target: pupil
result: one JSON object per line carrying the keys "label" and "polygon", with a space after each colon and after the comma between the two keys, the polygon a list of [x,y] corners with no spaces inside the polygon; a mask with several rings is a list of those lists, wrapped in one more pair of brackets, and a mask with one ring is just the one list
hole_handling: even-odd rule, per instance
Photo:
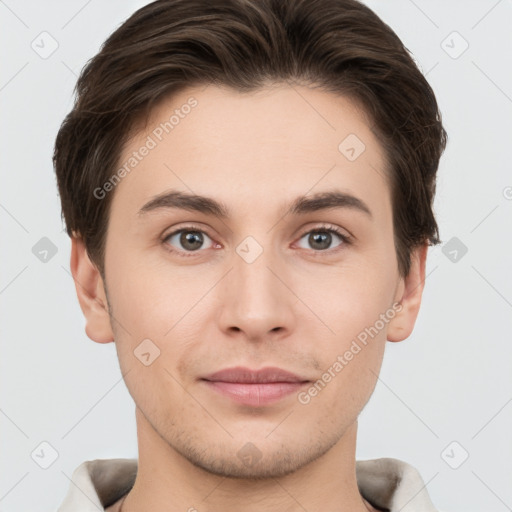
{"label": "pupil", "polygon": [[180,242],[184,247],[189,249],[194,250],[198,249],[202,243],[202,238],[200,232],[183,232],[180,238]]}
{"label": "pupil", "polygon": [[[314,242],[313,245],[317,243],[317,241],[320,241],[320,247],[316,247],[322,250],[327,249],[330,244],[330,239],[331,235],[327,233],[324,234],[320,233],[315,233],[311,234],[310,239]],[[324,244],[321,243],[322,239],[323,239]],[[324,242],[328,242],[327,244]]]}

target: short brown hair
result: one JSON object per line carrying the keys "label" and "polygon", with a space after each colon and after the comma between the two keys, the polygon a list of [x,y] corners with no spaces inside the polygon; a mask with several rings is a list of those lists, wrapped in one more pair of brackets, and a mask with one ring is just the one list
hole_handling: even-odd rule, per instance
{"label": "short brown hair", "polygon": [[57,135],[53,159],[68,236],[81,236],[93,262],[104,277],[104,251],[112,193],[99,200],[93,191],[103,185],[116,169],[123,147],[138,119],[149,113],[159,100],[189,86],[204,84],[226,85],[240,91],[253,91],[269,82],[297,81],[348,97],[362,107],[374,124],[372,128],[385,150],[393,208],[394,239],[400,275],[409,274],[411,250],[420,245],[441,243],[433,210],[436,171],[447,139],[434,93],[398,36],[370,9],[356,0],[184,0],[158,0],[138,10],[107,39],[98,54],[87,63],[77,81],[74,107],[65,119]]}

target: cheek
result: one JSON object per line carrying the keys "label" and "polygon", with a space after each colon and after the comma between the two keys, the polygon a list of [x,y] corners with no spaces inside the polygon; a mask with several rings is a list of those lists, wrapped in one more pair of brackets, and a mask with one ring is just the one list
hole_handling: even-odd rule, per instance
{"label": "cheek", "polygon": [[326,319],[335,334],[324,337],[316,336],[315,353],[322,369],[316,382],[298,399],[299,403],[312,407],[311,412],[315,410],[323,417],[330,416],[335,422],[354,417],[359,413],[373,393],[382,362],[386,340],[386,323],[380,319],[387,305],[377,289],[373,289],[373,293],[366,293],[364,289],[356,293],[345,295],[330,302],[326,302]]}
{"label": "cheek", "polygon": [[332,279],[322,293],[315,291],[309,293],[310,304],[315,304],[320,317],[329,330],[322,328],[326,336],[310,335],[316,339],[316,349],[324,374],[322,381],[331,382],[329,388],[343,394],[347,390],[360,398],[365,396],[374,388],[376,376],[379,372],[387,337],[387,330],[389,323],[396,314],[396,310],[392,304],[394,286],[391,272],[386,272],[378,266],[362,265],[358,268],[345,269]]}
{"label": "cheek", "polygon": [[[179,395],[178,385],[172,376],[181,381],[186,373],[177,366],[182,359],[188,364],[201,349],[201,332],[205,326],[214,327],[215,317],[214,307],[207,293],[211,286],[211,279],[206,279],[202,273],[195,279],[181,275],[184,269],[175,269],[171,276],[168,268],[159,269],[149,264],[144,271],[130,269],[126,263],[116,268],[112,275],[114,318],[117,352],[123,373],[133,370],[127,379],[132,381],[133,392],[144,385],[148,389],[158,387],[155,382],[163,383]],[[144,359],[154,359],[150,366],[144,366]],[[123,278],[127,275],[132,277],[128,279]]]}
{"label": "cheek", "polygon": [[[347,341],[357,336],[361,331],[375,323],[389,308],[391,304],[396,283],[391,270],[380,265],[372,264],[366,261],[341,268],[329,274],[328,279],[323,281],[323,286],[317,286],[303,289],[308,301],[311,306],[316,305],[320,317],[325,320],[334,338]],[[316,284],[321,285],[317,280]]]}
{"label": "cheek", "polygon": [[195,280],[192,287],[190,278],[182,275],[183,269],[174,267],[171,272],[169,266],[158,262],[149,261],[144,263],[125,259],[109,272],[109,285],[112,290],[112,301],[115,307],[114,312],[117,320],[127,326],[126,330],[135,335],[149,337],[153,336],[161,338],[198,300],[202,293],[200,279]]}

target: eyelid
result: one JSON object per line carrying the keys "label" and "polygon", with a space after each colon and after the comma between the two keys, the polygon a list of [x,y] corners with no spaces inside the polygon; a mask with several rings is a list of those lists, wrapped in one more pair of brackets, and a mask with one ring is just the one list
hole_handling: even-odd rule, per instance
{"label": "eyelid", "polygon": [[340,227],[327,223],[315,227],[309,228],[302,232],[298,239],[299,242],[306,234],[318,232],[326,232],[333,233],[340,238],[342,242],[336,247],[323,250],[309,250],[301,248],[299,249],[305,250],[310,253],[315,257],[319,257],[323,255],[334,255],[343,250],[347,246],[353,245],[354,241],[354,235],[345,233]]}
{"label": "eyelid", "polygon": [[313,227],[308,228],[301,233],[300,238],[301,238],[306,234],[313,232],[332,231],[343,239],[348,241],[352,241],[353,235],[346,230],[341,228],[336,225],[326,223]]}
{"label": "eyelid", "polygon": [[167,233],[166,231],[161,237],[161,239],[164,240],[177,233],[183,231],[198,231],[204,233],[210,237],[211,239],[212,237],[208,234],[208,230],[204,227],[198,225],[190,224],[186,224],[182,226],[175,227],[170,231]]}

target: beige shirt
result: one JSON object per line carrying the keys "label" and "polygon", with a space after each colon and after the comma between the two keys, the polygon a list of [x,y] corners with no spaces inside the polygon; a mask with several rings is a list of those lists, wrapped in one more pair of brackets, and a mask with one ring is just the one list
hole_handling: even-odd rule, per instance
{"label": "beige shirt", "polygon": [[[440,512],[431,502],[422,477],[414,467],[403,461],[392,458],[381,458],[356,461],[356,477],[360,493],[374,508],[388,512],[398,512],[410,501],[407,511],[422,512]],[[133,486],[137,471],[137,459],[97,459],[83,462],[75,469],[67,494],[57,512],[96,512],[100,511],[117,512],[122,499]]]}

